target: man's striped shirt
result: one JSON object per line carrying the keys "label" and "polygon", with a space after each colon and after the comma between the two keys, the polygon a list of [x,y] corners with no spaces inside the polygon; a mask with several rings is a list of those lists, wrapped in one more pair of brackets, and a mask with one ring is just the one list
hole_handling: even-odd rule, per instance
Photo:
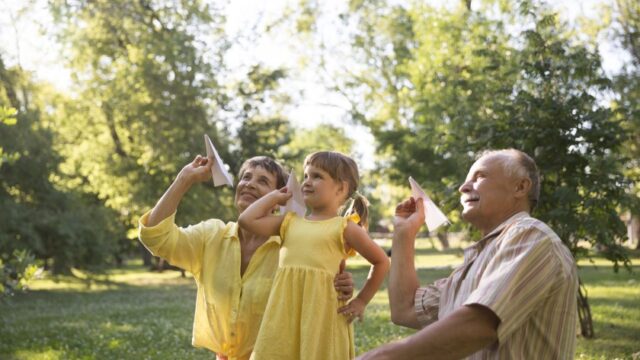
{"label": "man's striped shirt", "polygon": [[574,260],[569,251],[556,234],[544,223],[522,212],[511,217],[482,239],[464,251],[464,261],[449,277],[417,290],[415,306],[419,321],[425,326],[445,317],[462,306],[474,304],[481,305],[493,311],[501,321],[497,330],[498,342],[470,356],[469,359],[573,359],[576,339],[578,278]]}

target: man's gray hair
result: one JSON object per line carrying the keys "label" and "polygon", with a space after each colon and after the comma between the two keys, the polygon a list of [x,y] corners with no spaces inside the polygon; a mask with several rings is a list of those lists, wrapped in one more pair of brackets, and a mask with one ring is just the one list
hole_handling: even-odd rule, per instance
{"label": "man's gray hair", "polygon": [[536,207],[539,201],[540,191],[540,174],[537,166],[534,160],[527,154],[517,149],[509,148],[511,149],[491,150],[484,151],[479,154],[476,159],[486,156],[491,156],[498,155],[502,161],[500,161],[506,174],[512,177],[527,178],[531,181],[531,187],[528,196],[531,211]]}

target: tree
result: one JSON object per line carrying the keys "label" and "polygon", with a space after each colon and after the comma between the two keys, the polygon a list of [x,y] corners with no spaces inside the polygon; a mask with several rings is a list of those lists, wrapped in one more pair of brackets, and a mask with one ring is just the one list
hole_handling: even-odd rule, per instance
{"label": "tree", "polygon": [[[493,2],[476,12],[464,4],[454,9],[436,8],[420,4],[405,6],[358,2],[349,17],[359,29],[352,35],[354,52],[360,56],[360,63],[371,64],[350,77],[342,86],[344,92],[350,94],[354,105],[353,118],[373,129],[380,153],[387,154],[390,179],[399,183],[409,174],[421,180],[436,200],[443,200],[445,210],[455,213],[457,206],[457,186],[478,153],[482,149],[516,147],[535,157],[543,175],[541,201],[535,215],[548,223],[561,237],[576,258],[588,256],[588,246],[600,249],[617,271],[620,264],[629,265],[628,257],[620,242],[624,235],[624,227],[617,212],[632,201],[625,192],[630,181],[622,172],[625,161],[621,148],[628,135],[615,110],[600,99],[611,90],[612,82],[602,70],[600,56],[586,44],[573,40],[555,14],[545,8],[526,1],[519,4],[516,12],[509,2],[501,2],[498,8]],[[516,33],[510,30],[516,22],[520,30]],[[589,325],[582,331],[589,335]]]}
{"label": "tree", "polygon": [[[153,1],[115,2],[103,0],[95,1],[52,2],[51,7],[59,27],[58,38],[65,47],[69,68],[73,70],[77,95],[65,104],[58,117],[56,146],[65,159],[62,168],[66,176],[63,180],[65,187],[81,188],[83,192],[95,194],[117,213],[120,220],[129,230],[126,235],[130,240],[136,236],[137,218],[157,200],[182,166],[204,151],[203,133],[209,135],[224,158],[228,158],[229,148],[227,126],[220,120],[218,100],[223,96],[217,73],[224,73],[223,55],[228,47],[221,25],[225,19],[206,4],[183,1],[171,2]],[[227,189],[218,190],[215,198],[211,198],[211,186],[199,186],[189,192],[178,214],[178,222],[199,222],[204,215],[228,218],[232,215],[231,192]],[[216,48],[208,48],[195,37],[197,33],[208,34],[215,39]]]}
{"label": "tree", "polygon": [[59,189],[51,180],[57,176],[61,157],[52,147],[53,132],[47,125],[51,118],[41,109],[51,107],[51,103],[44,102],[46,89],[34,85],[26,74],[18,68],[8,70],[0,58],[0,107],[17,109],[15,115],[16,121],[11,127],[1,123],[0,141],[8,159],[0,168],[0,204],[4,212],[0,220],[0,253],[4,261],[16,269],[12,271],[28,270],[23,266],[29,258],[27,250],[57,273],[68,271],[70,267],[97,268],[106,263],[115,253],[114,244],[110,238],[118,231],[117,226],[108,220],[111,215],[99,202],[76,191]]}
{"label": "tree", "polygon": [[[613,88],[617,96],[614,105],[618,110],[619,119],[628,136],[621,150],[627,159],[625,167],[625,175],[634,182],[629,190],[636,199],[640,199],[640,105],[637,100],[640,95],[640,6],[637,2],[626,0],[617,0],[613,9],[612,24],[608,24],[610,31],[609,37],[620,45],[629,55],[630,61],[625,64],[621,72],[613,78]],[[636,231],[635,238],[640,238],[640,227],[636,224],[640,223],[640,201],[636,201],[629,209],[631,214],[630,225],[630,231]],[[635,247],[640,250],[640,241],[636,241]]]}

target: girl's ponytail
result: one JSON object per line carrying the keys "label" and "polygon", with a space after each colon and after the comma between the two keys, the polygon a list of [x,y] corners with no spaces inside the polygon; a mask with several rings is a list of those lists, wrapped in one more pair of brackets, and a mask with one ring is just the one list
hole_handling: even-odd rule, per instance
{"label": "girl's ponytail", "polygon": [[368,213],[369,213],[368,209],[369,203],[367,199],[361,193],[355,192],[350,198],[351,203],[346,209],[344,216],[349,216],[353,214],[358,214],[360,221],[359,219],[358,225],[362,227],[366,230],[368,230]]}

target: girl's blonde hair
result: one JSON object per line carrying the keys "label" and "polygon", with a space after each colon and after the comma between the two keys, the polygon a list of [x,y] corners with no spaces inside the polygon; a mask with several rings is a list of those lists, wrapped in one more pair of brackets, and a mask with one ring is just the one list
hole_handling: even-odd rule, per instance
{"label": "girl's blonde hair", "polygon": [[365,197],[357,192],[359,181],[359,172],[356,162],[348,156],[339,152],[331,151],[319,151],[308,155],[305,159],[303,168],[310,165],[321,169],[328,173],[335,181],[342,182],[347,182],[348,186],[347,199],[352,199],[353,205],[347,204],[340,210],[345,212],[344,217],[356,213],[360,218],[359,225],[366,229],[368,228],[368,207],[369,203]]}

